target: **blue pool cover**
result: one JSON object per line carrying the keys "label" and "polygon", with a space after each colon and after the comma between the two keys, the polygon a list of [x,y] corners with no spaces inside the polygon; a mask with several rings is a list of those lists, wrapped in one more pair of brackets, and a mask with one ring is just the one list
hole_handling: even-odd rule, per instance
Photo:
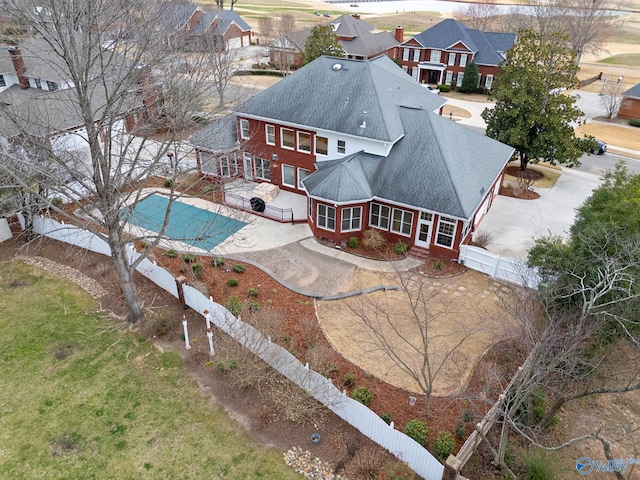
{"label": "blue pool cover", "polygon": [[[168,223],[163,237],[180,241],[205,250],[210,250],[248,224],[247,223],[177,201],[173,201]],[[127,222],[132,224],[157,233],[161,230],[169,202],[167,197],[153,193],[136,204]],[[127,212],[122,212],[124,217]]]}

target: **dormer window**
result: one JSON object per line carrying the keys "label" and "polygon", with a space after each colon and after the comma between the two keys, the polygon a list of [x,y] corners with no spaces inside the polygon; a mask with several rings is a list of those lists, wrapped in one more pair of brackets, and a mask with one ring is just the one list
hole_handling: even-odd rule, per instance
{"label": "dormer window", "polygon": [[47,81],[47,86],[49,91],[57,91],[59,88],[58,84],[55,82]]}

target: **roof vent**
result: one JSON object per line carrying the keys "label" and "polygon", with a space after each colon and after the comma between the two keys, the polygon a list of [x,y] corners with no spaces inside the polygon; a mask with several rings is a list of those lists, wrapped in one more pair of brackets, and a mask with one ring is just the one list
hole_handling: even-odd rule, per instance
{"label": "roof vent", "polygon": [[341,64],[337,63],[333,65],[332,68],[334,71],[338,71],[341,70],[342,66]]}

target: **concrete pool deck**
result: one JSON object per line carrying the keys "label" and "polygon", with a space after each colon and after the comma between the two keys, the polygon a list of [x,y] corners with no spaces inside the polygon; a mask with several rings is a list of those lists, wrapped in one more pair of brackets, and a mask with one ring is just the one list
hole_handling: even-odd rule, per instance
{"label": "concrete pool deck", "polygon": [[[293,243],[312,236],[309,226],[305,223],[294,224],[278,222],[252,213],[230,208],[225,205],[190,196],[179,196],[176,201],[246,223],[248,224],[231,235],[212,249],[206,250],[189,244],[183,241],[164,238],[160,240],[159,247],[167,249],[174,249],[180,252],[207,255],[235,255],[255,251],[267,250]],[[157,233],[129,223],[128,228],[130,233],[142,237],[155,237]],[[141,198],[154,194],[170,195],[170,190],[165,188],[151,188],[142,190]],[[285,192],[281,192],[279,196]]]}

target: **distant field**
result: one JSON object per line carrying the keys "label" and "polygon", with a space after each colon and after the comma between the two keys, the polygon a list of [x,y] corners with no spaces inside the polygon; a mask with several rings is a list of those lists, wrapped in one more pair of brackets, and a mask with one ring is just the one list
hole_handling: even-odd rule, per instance
{"label": "distant field", "polygon": [[640,53],[631,53],[627,54],[622,54],[616,55],[599,60],[599,64],[600,63],[615,65],[624,65],[632,67],[636,67],[640,66]]}
{"label": "distant field", "polygon": [[204,396],[184,369],[178,353],[158,351],[148,339],[127,331],[125,326],[111,318],[99,318],[95,302],[75,285],[40,270],[19,263],[10,271],[8,264],[0,265],[0,365],[2,372],[0,383],[0,479],[68,478],[157,479],[302,479],[285,465],[281,454],[250,439],[209,397]]}

